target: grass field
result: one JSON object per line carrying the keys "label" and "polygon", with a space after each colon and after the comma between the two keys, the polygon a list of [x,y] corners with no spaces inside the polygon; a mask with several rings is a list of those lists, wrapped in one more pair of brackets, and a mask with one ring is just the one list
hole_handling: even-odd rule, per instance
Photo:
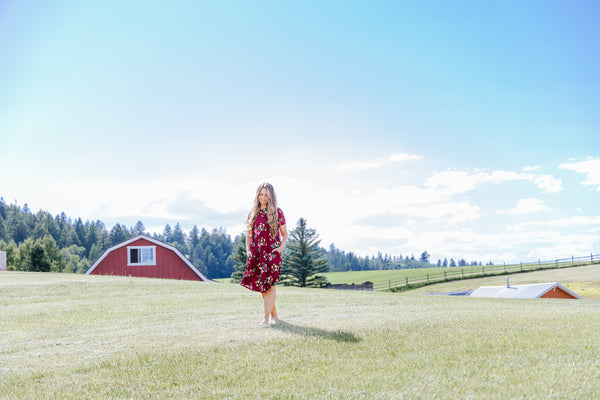
{"label": "grass field", "polygon": [[600,301],[485,299],[393,293],[356,292],[282,287],[278,288],[278,307],[282,323],[260,328],[262,299],[237,285],[67,274],[1,272],[0,277],[0,399],[8,399],[326,399],[432,399],[597,398],[600,388]]}
{"label": "grass field", "polygon": [[594,264],[585,266],[550,270],[545,270],[500,276],[461,280],[435,284],[416,289],[410,292],[414,294],[422,294],[452,292],[473,290],[480,286],[501,286],[505,284],[508,276],[511,284],[522,284],[552,282],[558,282],[569,289],[588,300],[600,300],[600,265]]}
{"label": "grass field", "polygon": [[[586,266],[567,268],[552,269],[521,273],[452,281],[428,285],[408,292],[414,294],[425,294],[473,290],[480,286],[500,286],[505,284],[507,276],[512,284],[520,284],[550,282],[558,282],[587,299],[600,299],[600,264],[592,264]],[[366,281],[377,282],[399,279],[398,276],[421,277],[428,269],[415,269],[413,270],[354,271],[329,273],[325,274],[331,283],[354,283],[359,284]]]}

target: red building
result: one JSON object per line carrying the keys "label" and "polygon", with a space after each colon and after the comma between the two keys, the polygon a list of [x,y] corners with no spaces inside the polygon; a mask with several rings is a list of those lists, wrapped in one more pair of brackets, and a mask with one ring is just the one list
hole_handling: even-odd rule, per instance
{"label": "red building", "polygon": [[142,277],[187,280],[210,281],[175,247],[144,235],[140,235],[107,249],[89,269],[85,274],[90,275],[112,275]]}

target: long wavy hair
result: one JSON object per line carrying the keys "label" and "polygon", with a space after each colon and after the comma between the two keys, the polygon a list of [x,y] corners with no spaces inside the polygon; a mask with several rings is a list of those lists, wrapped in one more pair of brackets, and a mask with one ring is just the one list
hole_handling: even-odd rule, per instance
{"label": "long wavy hair", "polygon": [[249,237],[252,237],[252,231],[254,223],[256,220],[260,207],[259,196],[260,192],[264,187],[267,191],[268,197],[267,213],[268,219],[268,224],[272,235],[276,236],[278,228],[278,210],[276,194],[272,184],[264,182],[260,184],[257,188],[253,206],[248,218],[248,222],[247,229]]}

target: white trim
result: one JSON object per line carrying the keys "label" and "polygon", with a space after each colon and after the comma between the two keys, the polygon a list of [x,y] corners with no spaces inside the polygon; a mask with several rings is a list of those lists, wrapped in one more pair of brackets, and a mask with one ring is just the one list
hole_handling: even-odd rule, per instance
{"label": "white trim", "polygon": [[542,293],[539,297],[541,297],[550,291],[559,288],[565,292],[569,294],[577,299],[583,299],[582,297],[578,295],[559,283],[556,282],[554,285],[547,290]]}
{"label": "white trim", "polygon": [[144,239],[148,241],[164,248],[168,249],[172,251],[188,265],[196,275],[206,282],[214,282],[205,276],[192,264],[190,260],[186,257],[175,247],[145,235],[139,235],[116,245],[106,250],[86,272],[85,274],[88,275],[100,264],[105,257],[113,251],[132,243],[140,239]]}
{"label": "white trim", "polygon": [[[156,251],[156,246],[127,246],[127,266],[157,266]],[[152,249],[152,258],[150,261],[144,262],[143,257],[143,249]],[[140,250],[139,255],[139,261],[135,263],[131,262],[131,250],[133,249]]]}

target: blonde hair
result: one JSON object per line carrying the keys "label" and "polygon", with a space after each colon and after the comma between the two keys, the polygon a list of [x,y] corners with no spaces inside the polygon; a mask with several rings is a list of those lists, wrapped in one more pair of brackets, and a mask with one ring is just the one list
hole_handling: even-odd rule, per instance
{"label": "blonde hair", "polygon": [[252,238],[252,233],[253,225],[256,220],[260,207],[259,194],[263,188],[267,190],[268,198],[267,210],[268,224],[272,235],[277,235],[278,227],[278,209],[275,191],[271,184],[266,182],[260,184],[257,188],[253,206],[248,218],[248,224],[247,226],[248,236]]}

